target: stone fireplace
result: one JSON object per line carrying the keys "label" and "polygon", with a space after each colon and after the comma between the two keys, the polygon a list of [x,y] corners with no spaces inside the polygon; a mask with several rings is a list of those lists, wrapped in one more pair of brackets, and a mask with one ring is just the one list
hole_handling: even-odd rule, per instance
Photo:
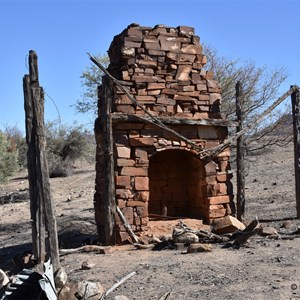
{"label": "stone fireplace", "polygon": [[100,239],[103,243],[109,244],[123,242],[130,239],[124,223],[116,212],[114,206],[118,207],[135,233],[146,230],[150,219],[154,217],[170,217],[203,219],[207,223],[231,213],[234,206],[229,170],[229,149],[225,150],[214,157],[200,159],[199,153],[190,144],[153,123],[146,112],[182,136],[203,149],[208,149],[219,145],[227,136],[228,132],[225,121],[220,112],[220,87],[213,77],[213,73],[204,69],[206,59],[202,52],[202,48],[193,28],[181,25],[176,28],[158,25],[153,28],[132,24],[114,38],[108,52],[110,59],[109,72],[125,86],[130,93],[143,108],[133,103],[126,94],[104,76],[102,85],[99,89],[98,118],[95,123],[95,133],[97,142],[95,207],[97,227]]}

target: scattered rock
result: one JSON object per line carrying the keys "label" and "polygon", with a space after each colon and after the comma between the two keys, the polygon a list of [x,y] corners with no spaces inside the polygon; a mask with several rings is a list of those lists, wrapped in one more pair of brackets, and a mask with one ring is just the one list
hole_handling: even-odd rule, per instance
{"label": "scattered rock", "polygon": [[66,283],[68,284],[64,285],[58,293],[58,300],[78,300],[78,299],[75,295],[77,292],[78,288],[76,283]]}
{"label": "scattered rock", "polygon": [[212,250],[212,245],[210,244],[204,244],[196,243],[198,244],[193,244],[189,245],[189,247],[187,249],[187,253],[191,253],[204,252],[211,252]]}
{"label": "scattered rock", "polygon": [[195,234],[191,232],[182,232],[181,234],[179,231],[178,233],[176,228],[175,227],[173,233],[172,237],[174,242],[177,243],[182,243],[187,244],[198,243],[199,241],[199,237]]}
{"label": "scattered rock", "polygon": [[93,268],[94,266],[95,268],[95,264],[90,262],[88,259],[86,262],[85,260],[82,264],[81,269],[84,270],[89,270]]}
{"label": "scattered rock", "polygon": [[118,295],[114,297],[114,300],[129,300],[126,296],[122,295]]}
{"label": "scattered rock", "polygon": [[277,230],[273,227],[269,226],[270,227],[261,227],[260,230],[259,234],[262,236],[277,236],[278,234]]}
{"label": "scattered rock", "polygon": [[183,251],[185,248],[185,244],[183,243],[175,243],[174,246],[175,250]]}
{"label": "scattered rock", "polygon": [[67,281],[67,277],[68,279],[66,271],[65,272],[64,268],[59,268],[61,269],[58,269],[54,276],[55,286],[57,289],[61,289],[66,283]]}
{"label": "scattered rock", "polygon": [[104,292],[104,288],[102,286],[99,282],[82,281],[78,283],[78,287],[77,298],[80,297],[82,297],[78,299],[84,299],[97,300],[101,297]]}
{"label": "scattered rock", "polygon": [[232,216],[226,216],[226,217],[215,219],[212,223],[212,232],[216,234],[221,234],[230,233],[234,232],[238,230],[242,230],[241,231],[245,229],[245,225],[239,221],[239,220]]}
{"label": "scattered rock", "polygon": [[284,221],[280,227],[283,228],[287,229],[291,227],[292,226],[292,222],[290,221]]}
{"label": "scattered rock", "polygon": [[5,272],[1,269],[0,270],[0,289],[5,286],[9,283],[9,279]]}

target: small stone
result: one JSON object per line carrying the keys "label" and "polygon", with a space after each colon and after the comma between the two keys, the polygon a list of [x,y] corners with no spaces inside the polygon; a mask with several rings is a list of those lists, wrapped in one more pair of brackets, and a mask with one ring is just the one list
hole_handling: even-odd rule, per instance
{"label": "small stone", "polygon": [[65,268],[60,268],[55,274],[54,278],[56,288],[60,289],[61,288],[66,284],[67,280],[67,274],[65,270],[63,269]]}
{"label": "small stone", "polygon": [[218,234],[232,233],[233,232],[239,230],[243,230],[245,229],[245,225],[239,221],[239,220],[232,216],[226,216],[226,217],[215,219],[212,223],[212,232]]}
{"label": "small stone", "polygon": [[85,260],[82,264],[81,269],[84,270],[89,270],[93,268],[94,266],[95,268],[95,264],[90,262],[88,259],[86,262]]}
{"label": "small stone", "polygon": [[182,233],[178,232],[176,228],[174,228],[172,236],[174,242],[177,243],[190,244],[194,243],[198,243],[199,241],[199,237],[195,234],[191,232],[184,232]]}
{"label": "small stone", "polygon": [[263,236],[274,236],[278,235],[278,234],[277,230],[273,227],[269,226],[271,227],[261,227],[260,231],[260,235]]}
{"label": "small stone", "polygon": [[126,296],[122,295],[118,295],[114,297],[114,300],[129,300]]}
{"label": "small stone", "polygon": [[0,270],[0,289],[5,286],[9,283],[9,279],[5,272],[1,269]]}
{"label": "small stone", "polygon": [[97,300],[101,297],[104,292],[104,288],[102,286],[99,282],[82,281],[78,283],[78,296],[82,298],[79,299],[84,299]]}
{"label": "small stone", "polygon": [[187,253],[191,253],[204,252],[211,252],[212,250],[212,245],[210,244],[204,244],[196,243],[198,244],[193,244],[189,245],[189,247],[187,249]]}
{"label": "small stone", "polygon": [[291,227],[292,226],[292,222],[290,221],[284,221],[282,225],[281,224],[281,228],[283,228],[287,229]]}

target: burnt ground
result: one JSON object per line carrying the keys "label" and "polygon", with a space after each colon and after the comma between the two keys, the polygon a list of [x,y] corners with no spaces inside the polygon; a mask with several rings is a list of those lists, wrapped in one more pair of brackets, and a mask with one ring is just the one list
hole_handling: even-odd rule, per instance
{"label": "burnt ground", "polygon": [[[130,245],[112,247],[110,254],[91,254],[81,253],[65,255],[60,259],[68,274],[70,282],[84,280],[99,281],[106,290],[124,276],[133,271],[138,272],[109,295],[106,299],[113,299],[117,295],[125,295],[130,299],[157,299],[166,292],[172,291],[168,299],[291,299],[300,298],[300,234],[287,235],[295,231],[300,224],[296,217],[294,184],[293,145],[284,148],[273,147],[261,156],[251,157],[246,180],[246,199],[247,203],[246,218],[251,221],[256,215],[263,226],[274,226],[280,234],[277,238],[254,236],[246,247],[238,249],[224,248],[219,244],[213,244],[213,252],[185,254],[178,250],[164,250],[160,251],[138,250]],[[71,177],[51,179],[52,195],[55,201],[61,248],[75,247],[96,239],[96,233],[93,210],[94,166],[82,164]],[[14,177],[5,185],[0,185],[0,267],[11,274],[19,269],[18,261],[12,259],[30,249],[31,235],[29,218],[28,185],[25,171]],[[87,260],[95,265],[91,270],[82,270],[80,265]]]}

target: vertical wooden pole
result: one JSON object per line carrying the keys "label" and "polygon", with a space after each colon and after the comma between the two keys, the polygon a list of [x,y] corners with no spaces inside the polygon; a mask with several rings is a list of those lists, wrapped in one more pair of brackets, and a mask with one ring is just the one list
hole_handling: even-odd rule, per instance
{"label": "vertical wooden pole", "polygon": [[[244,220],[245,206],[245,183],[244,160],[244,137],[242,134],[237,140],[237,152],[236,156],[237,166],[237,217],[241,222]],[[241,82],[237,82],[236,87],[236,113],[238,124],[237,128],[237,132],[243,130],[243,112],[242,108],[243,102],[243,90]]]}
{"label": "vertical wooden pole", "polygon": [[111,117],[112,95],[112,84],[110,80],[104,75],[102,82],[104,95],[103,112],[103,124],[104,144],[105,172],[105,182],[106,184],[104,188],[104,206],[105,214],[104,226],[105,244],[115,244],[116,242],[115,222],[116,212],[115,187],[114,170],[113,140],[112,122]]}
{"label": "vertical wooden pole", "polygon": [[25,75],[23,80],[26,123],[26,137],[28,145],[28,167],[31,208],[31,216],[33,224],[32,228],[33,247],[37,260],[42,263],[45,259],[45,226],[47,229],[50,252],[54,272],[60,268],[58,242],[57,229],[54,208],[54,204],[51,198],[48,165],[46,157],[46,145],[44,125],[44,94],[43,89],[39,86],[38,77],[38,72],[37,55],[32,49],[29,53],[29,76]]}
{"label": "vertical wooden pole", "polygon": [[294,158],[295,178],[295,182],[296,200],[296,204],[297,218],[300,218],[300,96],[299,89],[297,89],[291,96],[292,105],[293,123],[294,146]]}

